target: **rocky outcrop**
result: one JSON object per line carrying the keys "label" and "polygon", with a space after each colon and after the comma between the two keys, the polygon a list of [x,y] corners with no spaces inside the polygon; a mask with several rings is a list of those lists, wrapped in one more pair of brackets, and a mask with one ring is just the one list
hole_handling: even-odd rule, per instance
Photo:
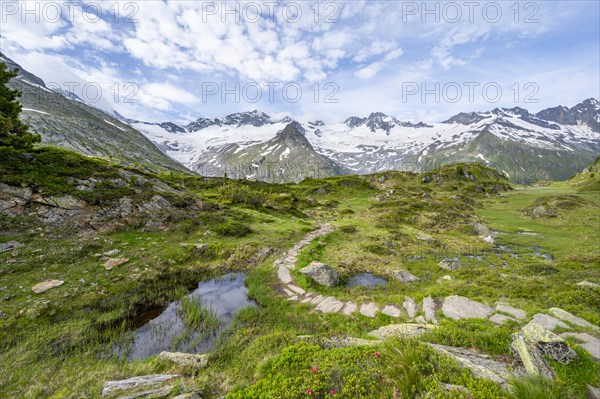
{"label": "rocky outcrop", "polygon": [[556,318],[542,313],[539,313],[534,315],[534,316],[530,323],[534,323],[541,326],[546,329],[552,331],[558,327],[565,328],[565,329],[570,328],[565,323]]}
{"label": "rocky outcrop", "polygon": [[587,321],[568,312],[564,310],[559,308],[554,307],[549,309],[549,312],[558,318],[571,324],[581,327],[585,328],[589,328],[593,330],[600,330],[600,328]]}
{"label": "rocky outcrop", "polygon": [[339,275],[331,266],[318,262],[313,262],[309,265],[300,270],[301,274],[311,277],[314,281],[321,285],[330,287],[338,284],[339,280]]}

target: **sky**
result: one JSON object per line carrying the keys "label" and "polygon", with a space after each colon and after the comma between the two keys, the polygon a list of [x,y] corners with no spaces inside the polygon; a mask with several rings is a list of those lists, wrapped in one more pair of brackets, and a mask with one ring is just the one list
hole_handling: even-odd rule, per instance
{"label": "sky", "polygon": [[406,121],[440,122],[459,112],[479,111],[518,106],[535,112],[556,105],[572,106],[587,98],[600,96],[600,1],[427,1],[234,1],[145,0],[141,1],[26,1],[0,0],[0,51],[26,69],[45,80],[46,85],[72,91],[88,102],[109,112],[116,111],[129,118],[145,121],[187,123],[201,117],[212,117],[258,109],[276,118],[291,116],[303,121],[321,119],[328,123],[339,122],[350,116],[366,116],[379,111]]}

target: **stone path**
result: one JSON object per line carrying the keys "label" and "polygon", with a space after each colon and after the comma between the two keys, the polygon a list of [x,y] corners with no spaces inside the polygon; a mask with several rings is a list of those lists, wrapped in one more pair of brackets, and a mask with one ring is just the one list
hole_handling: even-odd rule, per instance
{"label": "stone path", "polygon": [[[498,325],[511,321],[523,323],[527,320],[528,316],[526,311],[511,306],[504,302],[496,302],[494,307],[473,300],[462,296],[454,295],[444,298],[433,298],[429,296],[423,299],[421,309],[413,298],[407,296],[401,304],[388,303],[381,308],[373,302],[359,303],[341,300],[332,296],[325,297],[305,290],[295,285],[290,271],[294,269],[300,251],[314,239],[330,233],[333,229],[330,224],[324,224],[318,229],[310,233],[295,245],[274,263],[281,286],[281,291],[286,295],[288,300],[310,305],[322,313],[336,313],[349,316],[357,312],[367,317],[374,318],[379,312],[394,318],[404,318],[410,321],[414,321],[421,325],[438,325],[436,314],[441,313],[444,317],[452,319],[485,318]],[[570,324],[576,327],[588,328],[594,331],[600,331],[599,327],[592,324],[585,320],[559,308],[552,308],[547,311],[553,315],[541,313],[535,314],[529,323],[535,323],[552,332],[556,328],[570,329]],[[598,339],[589,334],[584,335],[571,333],[575,337],[583,340],[587,345],[580,345],[592,352],[595,359],[599,355],[594,349]],[[424,315],[416,316],[422,308]]]}

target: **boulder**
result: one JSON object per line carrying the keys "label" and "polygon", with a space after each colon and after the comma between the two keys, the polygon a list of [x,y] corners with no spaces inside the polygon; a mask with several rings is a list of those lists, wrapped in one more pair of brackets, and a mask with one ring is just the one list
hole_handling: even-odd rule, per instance
{"label": "boulder", "polygon": [[314,262],[300,270],[300,274],[306,275],[310,277],[316,282],[321,285],[326,286],[334,286],[338,284],[339,280],[339,274],[332,268],[328,265],[318,262]]}
{"label": "boulder", "polygon": [[415,282],[420,280],[421,279],[417,277],[413,275],[413,274],[406,270],[401,270],[397,271],[394,271],[393,274],[394,278],[395,278],[401,282],[406,283]]}
{"label": "boulder", "polygon": [[190,366],[198,368],[203,368],[207,366],[209,358],[209,355],[205,354],[193,354],[174,352],[169,352],[163,351],[158,355],[158,359],[167,360],[173,363],[183,366]]}
{"label": "boulder", "polygon": [[406,338],[415,337],[421,335],[426,332],[437,328],[437,326],[429,324],[422,324],[405,323],[401,324],[393,324],[381,327],[368,333],[368,336],[374,337],[383,340],[387,339],[391,337],[399,337]]}
{"label": "boulder", "polygon": [[458,269],[462,266],[460,262],[457,258],[446,258],[444,259],[438,263],[438,266],[446,270],[453,271]]}
{"label": "boulder", "polygon": [[486,318],[493,312],[492,308],[484,304],[477,302],[465,297],[453,295],[446,298],[442,306],[442,312],[444,316],[452,319],[479,318]]}
{"label": "boulder", "polygon": [[37,294],[43,293],[49,289],[62,285],[65,282],[61,280],[48,280],[37,284],[32,287],[32,291]]}
{"label": "boulder", "polygon": [[102,390],[102,396],[106,396],[117,391],[128,390],[145,387],[154,387],[179,377],[179,374],[153,374],[155,375],[138,376],[122,380],[110,381],[105,384]]}
{"label": "boulder", "polygon": [[511,348],[515,354],[522,362],[527,374],[532,375],[540,375],[553,380],[555,376],[553,371],[534,344],[528,342],[521,331],[513,336],[513,341],[511,344]]}
{"label": "boulder", "polygon": [[23,245],[18,242],[13,240],[5,243],[0,243],[0,253],[13,250]]}
{"label": "boulder", "polygon": [[480,236],[491,236],[491,231],[488,227],[481,223],[477,222],[473,225],[473,229],[475,233],[476,234]]}

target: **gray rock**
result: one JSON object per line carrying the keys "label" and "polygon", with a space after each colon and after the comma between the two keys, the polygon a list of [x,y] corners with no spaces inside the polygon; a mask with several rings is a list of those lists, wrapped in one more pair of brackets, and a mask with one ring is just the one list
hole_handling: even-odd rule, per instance
{"label": "gray rock", "polygon": [[381,311],[381,313],[385,314],[391,317],[395,317],[396,318],[401,316],[401,311],[398,307],[391,305],[386,305]]}
{"label": "gray rock", "polygon": [[506,304],[501,302],[497,302],[496,305],[496,310],[500,312],[507,313],[516,318],[522,320],[526,319],[527,315],[528,314],[524,311],[520,309],[512,307]]}
{"label": "gray rock", "polygon": [[527,374],[535,376],[540,375],[553,380],[555,376],[553,371],[534,344],[526,340],[523,332],[518,332],[513,337],[513,341],[511,344],[511,349],[523,364]]}
{"label": "gray rock", "polygon": [[558,327],[568,329],[569,327],[563,322],[554,317],[544,314],[539,313],[534,315],[534,316],[530,323],[534,323],[539,325],[544,328],[551,331]]}
{"label": "gray rock", "polygon": [[379,310],[376,304],[374,303],[368,303],[366,304],[362,304],[359,310],[359,312],[365,316],[370,317],[375,317],[375,315]]}
{"label": "gray rock", "polygon": [[177,396],[171,399],[201,399],[201,397],[196,393],[185,393],[187,394],[182,394]]}
{"label": "gray rock", "polygon": [[599,330],[600,328],[587,321],[586,320],[576,316],[559,308],[554,307],[549,309],[550,313],[551,313],[558,318],[564,321],[566,321],[572,324],[580,327],[589,328],[593,330]]}
{"label": "gray rock", "polygon": [[423,310],[425,314],[425,319],[435,324],[437,324],[437,320],[435,318],[435,313],[436,307],[435,302],[431,296],[429,296],[423,299]]}
{"label": "gray rock", "polygon": [[424,234],[418,234],[416,237],[418,240],[430,242],[435,240],[432,236]]}
{"label": "gray rock", "polygon": [[482,354],[466,349],[428,343],[436,352],[445,355],[454,359],[463,367],[469,368],[475,376],[493,381],[498,384],[503,385],[511,378],[511,373],[506,364],[492,359],[489,355]]}
{"label": "gray rock", "polygon": [[305,290],[299,287],[292,284],[288,284],[287,287],[287,288],[295,293],[295,294],[299,295],[303,295],[307,292]]}
{"label": "gray rock", "polygon": [[292,282],[292,278],[289,269],[283,265],[280,265],[278,271],[278,277],[281,282],[285,284],[288,284]]}
{"label": "gray rock", "polygon": [[13,250],[23,245],[18,242],[13,240],[5,243],[0,243],[0,253]]}
{"label": "gray rock", "polygon": [[501,314],[495,314],[489,318],[490,321],[498,325],[502,325],[507,322],[510,321],[518,321],[518,320],[511,317],[506,316]]}
{"label": "gray rock", "polygon": [[346,315],[349,315],[355,312],[358,308],[358,306],[354,303],[352,301],[348,301],[341,310],[341,314],[342,313]]}
{"label": "gray rock", "polygon": [[493,312],[492,308],[484,304],[477,302],[465,297],[453,295],[446,298],[442,306],[442,312],[444,316],[453,319],[478,318],[486,318]]}
{"label": "gray rock", "polygon": [[473,225],[473,229],[476,234],[480,236],[491,236],[491,231],[488,227],[481,223],[478,222]]}
{"label": "gray rock", "polygon": [[403,302],[403,306],[407,312],[408,316],[410,320],[414,319],[418,310],[418,308],[413,298],[409,297],[405,297],[405,301]]}
{"label": "gray rock", "polygon": [[117,391],[128,390],[136,388],[157,386],[179,377],[179,374],[153,374],[155,375],[138,376],[122,380],[110,381],[105,384],[102,390],[102,396],[105,396]]}
{"label": "gray rock", "polygon": [[587,386],[588,390],[588,398],[591,399],[600,399],[600,387],[594,387],[590,385]]}
{"label": "gray rock", "polygon": [[300,274],[306,275],[310,277],[316,282],[321,285],[326,286],[334,286],[338,284],[339,280],[339,274],[332,268],[328,265],[318,262],[314,262],[300,270]]}
{"label": "gray rock", "polygon": [[37,284],[32,287],[32,291],[37,294],[43,293],[49,289],[60,286],[65,282],[61,280],[50,280]]}
{"label": "gray rock", "polygon": [[405,323],[401,324],[394,324],[386,326],[381,327],[368,333],[368,336],[374,337],[383,340],[385,340],[391,337],[399,337],[406,338],[415,337],[421,335],[426,332],[434,329],[437,327],[435,325],[427,324],[422,324]]}
{"label": "gray rock", "polygon": [[591,335],[587,333],[573,333],[567,332],[569,333],[563,333],[559,335],[562,337],[573,337],[583,342],[584,343],[578,345],[588,351],[596,361],[600,361],[600,339]]}
{"label": "gray rock", "polygon": [[324,313],[335,313],[341,310],[344,305],[344,303],[333,297],[328,297],[324,299],[317,305],[316,310],[318,310]]}
{"label": "gray rock", "polygon": [[297,336],[298,339],[316,344],[325,349],[340,348],[358,346],[372,346],[376,345],[381,344],[381,340],[369,340],[351,337],[321,337],[309,335]]}
{"label": "gray rock", "polygon": [[170,352],[162,351],[158,356],[159,359],[166,360],[179,365],[184,366],[192,366],[198,368],[203,368],[207,366],[209,358],[209,355],[205,354],[193,354],[174,352]]}
{"label": "gray rock", "polygon": [[459,260],[454,258],[448,258],[444,259],[438,263],[438,266],[446,270],[453,271],[458,269],[462,266]]}
{"label": "gray rock", "polygon": [[420,280],[421,279],[417,277],[413,275],[413,274],[406,270],[400,270],[398,271],[394,271],[393,274],[394,277],[401,282],[406,283],[415,282]]}

